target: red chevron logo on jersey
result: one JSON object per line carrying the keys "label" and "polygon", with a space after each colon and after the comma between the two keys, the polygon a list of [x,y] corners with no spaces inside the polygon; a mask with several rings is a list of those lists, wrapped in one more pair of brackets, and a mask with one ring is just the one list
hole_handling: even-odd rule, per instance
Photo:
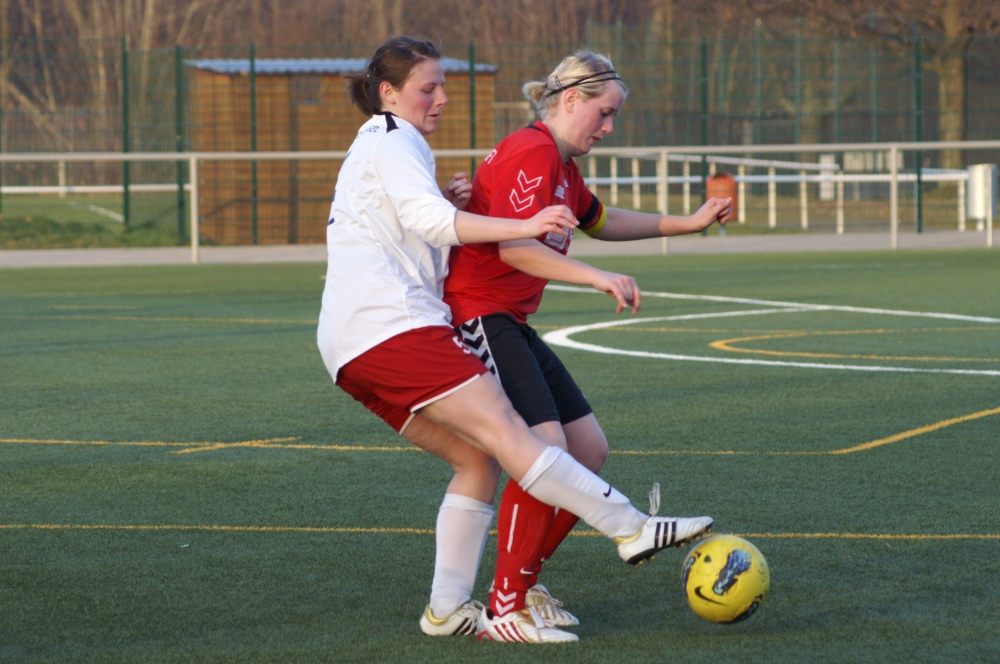
{"label": "red chevron logo on jersey", "polygon": [[539,176],[536,178],[528,180],[523,170],[519,170],[518,182],[523,192],[527,193],[536,188],[541,184],[543,177]]}
{"label": "red chevron logo on jersey", "polygon": [[525,199],[521,199],[516,189],[512,189],[510,196],[510,200],[513,206],[515,212],[520,212],[530,206],[533,202],[534,198],[534,194],[529,195]]}

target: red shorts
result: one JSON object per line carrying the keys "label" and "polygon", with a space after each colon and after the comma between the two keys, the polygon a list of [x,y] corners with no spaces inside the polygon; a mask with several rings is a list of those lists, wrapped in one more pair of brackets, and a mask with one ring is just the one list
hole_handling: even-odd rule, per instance
{"label": "red shorts", "polygon": [[338,373],[336,384],[401,434],[415,413],[429,404],[454,392],[486,372],[486,367],[461,340],[452,328],[443,326],[432,326],[410,330],[390,338],[347,363]]}

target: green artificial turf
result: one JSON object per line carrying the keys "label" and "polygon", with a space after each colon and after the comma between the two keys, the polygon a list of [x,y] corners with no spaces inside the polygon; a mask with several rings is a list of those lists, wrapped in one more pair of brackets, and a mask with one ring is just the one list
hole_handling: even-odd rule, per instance
{"label": "green artificial turf", "polygon": [[[447,662],[994,661],[1000,648],[1000,499],[998,493],[1000,414],[978,417],[849,454],[771,454],[837,451],[1000,406],[1000,375],[873,372],[641,358],[556,348],[594,406],[613,448],[603,475],[643,507],[651,482],[662,484],[664,514],[713,514],[717,531],[745,534],[771,563],[772,592],[754,618],[732,627],[707,624],[688,609],[678,587],[682,553],[669,551],[636,570],[619,561],[612,545],[581,525],[547,566],[542,580],[581,620],[579,644],[541,648],[422,636],[416,623],[429,593],[436,511],[450,474],[445,464],[419,451],[333,450],[333,446],[396,447],[406,443],[332,384],[314,344],[324,267],[320,264],[1,270],[0,289],[0,662],[276,661]],[[604,258],[594,265],[635,275],[644,290],[1000,318],[1000,254],[983,250],[923,252]],[[689,356],[873,366],[1000,371],[1000,324],[830,310],[651,322],[575,334],[572,339],[605,347]],[[541,332],[617,319],[606,295],[549,291],[533,322]],[[771,309],[765,305],[646,297],[640,318]],[[484,600],[494,556],[491,537],[476,592]],[[369,532],[364,529],[417,529],[413,532]]]}

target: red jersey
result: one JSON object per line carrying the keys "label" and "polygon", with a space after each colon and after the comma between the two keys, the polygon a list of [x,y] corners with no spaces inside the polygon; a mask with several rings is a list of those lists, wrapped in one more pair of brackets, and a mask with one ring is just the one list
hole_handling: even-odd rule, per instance
{"label": "red jersey", "polygon": [[[563,204],[570,208],[580,222],[579,230],[595,232],[602,226],[605,216],[604,205],[587,189],[574,161],[563,162],[552,134],[544,123],[537,122],[503,139],[477,170],[467,211],[475,214],[504,218],[530,218],[548,206]],[[449,275],[445,283],[444,301],[451,308],[453,326],[477,317],[494,313],[508,313],[523,324],[537,310],[547,280],[531,276],[504,263],[499,256],[499,243],[482,243],[452,247],[449,260]],[[567,236],[552,232],[536,239],[564,256],[567,252],[572,236],[572,229]]]}

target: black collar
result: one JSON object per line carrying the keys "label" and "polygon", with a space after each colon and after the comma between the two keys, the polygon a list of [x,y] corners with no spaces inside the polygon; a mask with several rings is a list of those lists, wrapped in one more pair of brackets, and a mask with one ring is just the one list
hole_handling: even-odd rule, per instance
{"label": "black collar", "polygon": [[386,120],[387,133],[399,128],[394,119],[396,117],[393,113],[389,112],[380,112],[379,115],[385,116]]}

